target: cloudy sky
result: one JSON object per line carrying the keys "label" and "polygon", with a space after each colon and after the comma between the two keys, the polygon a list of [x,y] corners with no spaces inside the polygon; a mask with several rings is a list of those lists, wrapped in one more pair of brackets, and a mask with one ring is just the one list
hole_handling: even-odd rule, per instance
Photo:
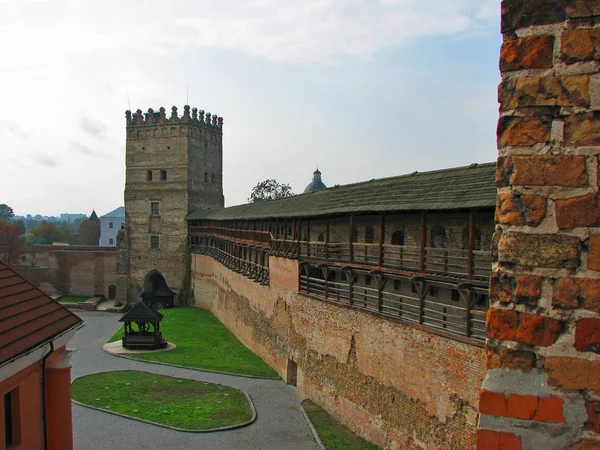
{"label": "cloudy sky", "polygon": [[18,215],[90,212],[93,207],[101,215],[123,204],[125,131],[124,111],[188,104],[224,117],[224,186],[226,206],[245,203],[254,184],[270,177],[289,184],[297,194],[303,191],[318,163],[327,186],[495,160],[496,87],[500,79],[497,64],[500,42],[498,0],[277,0],[148,1],[0,0],[0,39],[3,43],[0,64],[0,203],[10,204]]}

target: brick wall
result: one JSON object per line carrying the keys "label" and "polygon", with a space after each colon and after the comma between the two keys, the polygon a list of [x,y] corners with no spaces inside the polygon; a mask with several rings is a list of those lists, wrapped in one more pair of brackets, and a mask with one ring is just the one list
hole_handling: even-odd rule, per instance
{"label": "brick wall", "polygon": [[600,448],[600,293],[600,206],[598,193],[600,141],[600,3],[596,0],[503,0],[502,5],[502,24],[503,42],[500,58],[502,81],[499,89],[500,113],[498,128],[498,209],[496,220],[497,265],[490,284],[491,308],[488,315],[487,372],[479,398],[480,420],[477,441],[477,449],[596,449]]}
{"label": "brick wall", "polygon": [[288,377],[288,361],[293,360],[297,365],[297,387],[302,396],[311,398],[352,429],[368,439],[388,448],[472,449],[475,444],[477,393],[485,372],[485,350],[480,347],[439,336],[418,327],[387,320],[362,312],[336,305],[298,293],[298,261],[270,257],[270,286],[263,286],[231,271],[208,256],[192,255],[192,282],[197,306],[210,309],[239,339],[276,369],[285,381]]}
{"label": "brick wall", "polygon": [[72,246],[61,246],[39,245],[36,249],[36,266],[22,266],[14,267],[17,271],[49,295],[60,293],[66,293],[76,295],[87,295],[91,296],[101,294],[108,298],[108,286],[112,284],[116,285],[116,249],[112,247]]}

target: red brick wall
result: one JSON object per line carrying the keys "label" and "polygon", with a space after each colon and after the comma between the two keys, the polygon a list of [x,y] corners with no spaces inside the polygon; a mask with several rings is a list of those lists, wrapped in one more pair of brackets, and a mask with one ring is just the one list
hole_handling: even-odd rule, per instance
{"label": "red brick wall", "polygon": [[479,403],[480,419],[477,442],[477,449],[529,449],[600,449],[600,430],[598,418],[600,390],[600,197],[598,192],[600,144],[600,3],[596,0],[503,0],[502,5],[503,43],[499,60],[503,79],[499,89],[500,115],[498,126],[499,157],[497,170],[498,204],[496,219],[496,252],[498,264],[491,278],[490,291],[491,308],[487,320],[487,373],[481,390]]}
{"label": "red brick wall", "polygon": [[192,255],[192,282],[197,306],[209,308],[249,347],[274,367],[285,380],[288,359],[295,360],[298,368],[298,389],[302,395],[314,400],[352,429],[373,442],[390,448],[473,449],[475,442],[477,393],[485,371],[485,352],[483,348],[439,336],[414,326],[390,321],[362,312],[339,306],[298,293],[298,261],[270,257],[271,286],[262,286],[226,268],[208,256]]}
{"label": "red brick wall", "polygon": [[18,272],[48,294],[66,293],[76,295],[87,295],[91,296],[101,294],[108,297],[108,286],[112,284],[116,285],[116,249],[112,247],[72,246],[57,246],[41,245],[36,247],[36,266],[19,266],[15,268]]}

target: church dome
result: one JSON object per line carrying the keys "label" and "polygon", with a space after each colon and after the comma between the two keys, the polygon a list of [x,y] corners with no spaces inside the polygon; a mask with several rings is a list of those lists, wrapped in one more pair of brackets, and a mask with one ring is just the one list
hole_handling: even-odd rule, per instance
{"label": "church dome", "polygon": [[317,168],[313,174],[313,179],[311,183],[305,188],[304,193],[307,193],[327,188],[327,187],[322,181],[321,177],[321,173],[318,168]]}

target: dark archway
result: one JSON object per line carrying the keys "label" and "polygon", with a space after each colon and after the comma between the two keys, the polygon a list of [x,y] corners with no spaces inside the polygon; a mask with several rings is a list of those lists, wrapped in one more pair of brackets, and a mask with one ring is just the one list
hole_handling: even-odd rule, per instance
{"label": "dark archway", "polygon": [[160,272],[155,270],[148,273],[145,278],[144,285],[144,290],[141,296],[144,303],[157,309],[174,306],[174,298],[175,294],[168,286],[165,279]]}
{"label": "dark archway", "polygon": [[116,285],[112,285],[112,284],[108,286],[108,299],[110,300],[114,300],[116,296]]}

